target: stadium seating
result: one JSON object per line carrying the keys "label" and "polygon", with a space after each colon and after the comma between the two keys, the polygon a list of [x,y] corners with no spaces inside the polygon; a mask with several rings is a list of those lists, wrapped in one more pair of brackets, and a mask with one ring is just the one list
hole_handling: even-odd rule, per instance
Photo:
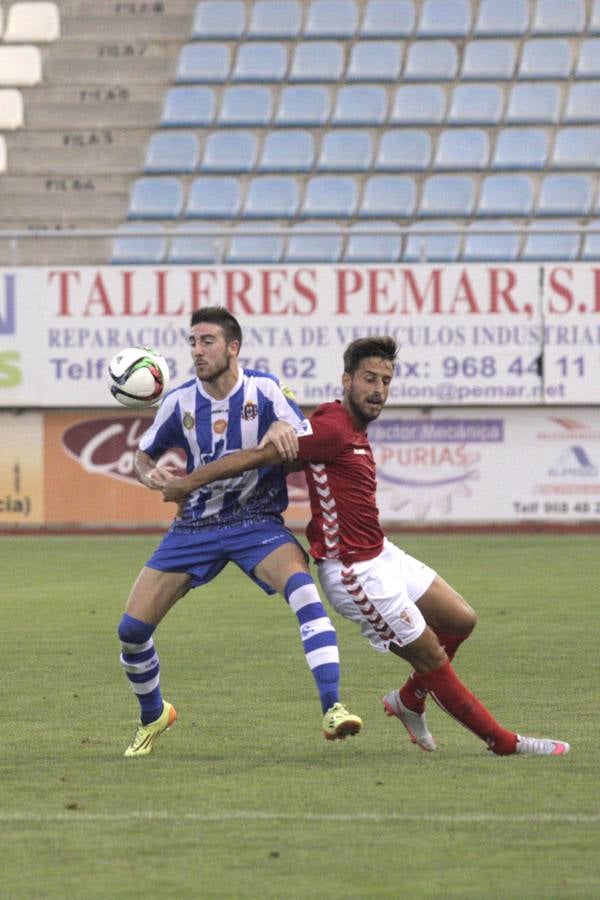
{"label": "stadium seating", "polygon": [[[48,196],[46,185],[58,175],[94,181],[94,204],[89,203],[87,221],[95,226],[150,225],[146,238],[120,231],[107,258],[143,262],[201,260],[250,261],[318,260],[411,260],[430,251],[440,259],[533,259],[547,247],[548,258],[592,258],[600,239],[594,232],[579,234],[600,213],[598,185],[600,150],[600,0],[209,0],[177,0],[172,4],[96,4],[91,15],[87,0],[58,3],[8,1],[0,6],[0,179],[0,218],[51,227],[81,223],[84,195]],[[566,222],[564,241],[557,226],[536,231],[534,225],[561,221]],[[284,229],[281,236],[259,233],[271,221]],[[191,228],[200,219],[202,233],[179,234],[177,224]],[[231,226],[231,234],[208,235],[210,225]],[[108,146],[76,146],[77,141],[104,139]],[[44,174],[28,198],[36,171]],[[147,43],[137,59],[135,41]],[[447,234],[454,221],[461,233]],[[497,224],[496,240],[488,231]]]}

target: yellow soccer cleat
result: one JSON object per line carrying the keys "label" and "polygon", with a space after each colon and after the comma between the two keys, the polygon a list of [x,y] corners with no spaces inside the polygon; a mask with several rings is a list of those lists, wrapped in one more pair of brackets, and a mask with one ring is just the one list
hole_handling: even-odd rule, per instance
{"label": "yellow soccer cleat", "polygon": [[361,719],[357,716],[350,714],[344,706],[338,702],[328,709],[324,716],[323,723],[323,731],[324,735],[327,740],[343,740],[349,735],[354,735],[359,733],[363,724]]}
{"label": "yellow soccer cleat", "polygon": [[150,723],[146,724],[138,723],[137,729],[132,742],[125,751],[124,757],[140,757],[148,755],[153,751],[154,743],[159,736],[173,725],[177,719],[177,714],[175,708],[169,703],[163,700],[163,711],[160,717]]}

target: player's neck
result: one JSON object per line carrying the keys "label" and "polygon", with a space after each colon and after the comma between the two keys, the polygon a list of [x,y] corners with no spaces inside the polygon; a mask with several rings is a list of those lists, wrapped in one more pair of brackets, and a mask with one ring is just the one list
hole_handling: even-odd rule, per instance
{"label": "player's neck", "polygon": [[218,400],[223,399],[231,393],[237,383],[239,376],[239,368],[236,361],[232,361],[232,365],[228,369],[209,381],[200,379],[204,391],[212,398]]}
{"label": "player's neck", "polygon": [[369,423],[359,414],[349,402],[348,398],[344,397],[342,403],[356,430],[359,431],[366,431]]}

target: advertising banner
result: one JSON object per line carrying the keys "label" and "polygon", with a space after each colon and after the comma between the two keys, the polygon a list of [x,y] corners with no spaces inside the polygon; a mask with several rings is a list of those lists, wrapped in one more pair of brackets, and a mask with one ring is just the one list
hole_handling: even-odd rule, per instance
{"label": "advertising banner", "polygon": [[244,338],[240,359],[245,366],[274,372],[293,389],[301,405],[310,406],[339,397],[343,350],[354,338],[387,333],[397,340],[400,350],[389,404],[397,407],[548,405],[600,402],[600,271],[584,263],[565,266],[515,265],[312,266],[128,267],[21,268],[0,270],[0,407],[113,408],[105,377],[107,363],[117,351],[129,346],[152,346],[168,359],[174,385],[192,376],[188,342],[190,313],[201,306],[220,304],[230,310],[242,323]]}
{"label": "advertising banner", "polygon": [[[382,521],[397,530],[409,525],[543,522],[564,523],[600,521],[600,409],[596,407],[566,407],[554,410],[497,407],[454,410],[387,410],[368,428],[378,471],[378,504]],[[175,513],[175,505],[163,503],[161,495],[138,484],[133,471],[133,456],[140,437],[151,421],[151,416],[126,412],[88,411],[1,413],[2,442],[0,452],[0,525],[71,527],[167,528]],[[310,514],[306,483],[301,472],[288,476],[289,505],[285,520],[292,528],[305,528]],[[180,457],[174,452],[167,461],[180,465]]]}

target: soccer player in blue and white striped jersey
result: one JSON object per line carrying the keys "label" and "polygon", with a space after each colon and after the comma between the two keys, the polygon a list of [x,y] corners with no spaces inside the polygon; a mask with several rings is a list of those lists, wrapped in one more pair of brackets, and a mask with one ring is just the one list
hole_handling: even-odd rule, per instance
{"label": "soccer player in blue and white striped jersey", "polygon": [[[359,731],[363,723],[339,702],[339,655],[335,630],[324,608],[308,568],[306,553],[283,523],[282,513],[288,502],[283,466],[274,464],[195,490],[180,508],[174,522],[133,585],[118,630],[122,648],[121,661],[141,708],[140,722],[125,757],[145,756],[152,751],[155,739],[176,721],[175,708],[161,697],[159,663],[152,637],[156,627],[171,607],[191,589],[210,582],[231,561],[269,594],[280,592],[298,618],[304,651],[318,690],[324,716],[323,731],[328,740],[342,739]],[[208,307],[194,311],[191,319],[190,346],[196,377],[167,394],[150,429],[143,435],[135,457],[136,475],[149,489],[160,490],[174,475],[173,468],[159,463],[166,450],[180,448],[185,454],[188,472],[237,450],[254,448],[271,440],[286,459],[295,456],[297,435],[310,433],[310,425],[290,394],[272,374],[240,368],[238,358],[243,335],[236,319],[222,307]]]}

